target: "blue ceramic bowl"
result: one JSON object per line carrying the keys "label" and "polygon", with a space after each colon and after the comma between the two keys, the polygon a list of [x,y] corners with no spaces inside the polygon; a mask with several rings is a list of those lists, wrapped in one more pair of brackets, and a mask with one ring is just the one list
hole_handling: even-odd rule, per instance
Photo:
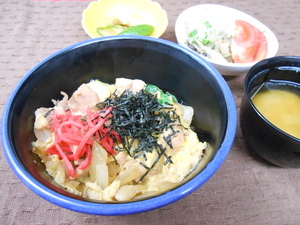
{"label": "blue ceramic bowl", "polygon": [[[236,128],[236,109],[232,94],[222,76],[208,63],[195,53],[174,43],[165,40],[147,37],[135,36],[115,36],[89,40],[68,47],[50,56],[38,64],[25,75],[10,96],[5,107],[3,114],[1,132],[3,149],[8,162],[13,171],[24,184],[39,196],[59,206],[82,213],[102,215],[123,215],[143,212],[161,207],[180,199],[194,191],[207,181],[217,170],[222,164],[231,148],[234,139]],[[134,79],[142,79],[147,83],[154,84],[172,93],[179,99],[194,107],[195,113],[193,124],[199,132],[199,136],[208,141],[209,145],[205,157],[196,169],[177,187],[160,195],[151,198],[138,201],[117,203],[94,201],[70,194],[57,185],[47,173],[38,156],[31,152],[31,142],[35,140],[33,132],[34,111],[41,106],[48,107],[52,106],[51,99],[61,99],[60,91],[64,91],[69,95],[77,89],[79,85],[92,79],[99,79],[104,82],[113,83],[117,77],[124,77]]]}

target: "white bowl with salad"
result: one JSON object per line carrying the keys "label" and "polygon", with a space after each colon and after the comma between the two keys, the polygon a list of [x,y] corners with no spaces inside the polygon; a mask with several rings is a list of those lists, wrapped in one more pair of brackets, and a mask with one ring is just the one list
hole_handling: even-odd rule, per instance
{"label": "white bowl with salad", "polygon": [[212,64],[222,75],[231,75],[233,76],[245,74],[254,64],[261,60],[275,56],[278,50],[279,46],[277,38],[271,30],[261,22],[249,15],[236,9],[225,6],[213,4],[200,4],[187,9],[180,14],[175,25],[175,32],[178,44],[186,47],[196,52],[202,57]]}

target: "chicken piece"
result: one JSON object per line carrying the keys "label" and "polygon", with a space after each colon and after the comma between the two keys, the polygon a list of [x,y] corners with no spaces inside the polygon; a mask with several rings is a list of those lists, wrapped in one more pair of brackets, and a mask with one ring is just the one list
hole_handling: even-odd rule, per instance
{"label": "chicken piece", "polygon": [[146,84],[145,82],[141,80],[136,79],[134,80],[133,80],[132,84],[130,88],[130,89],[132,93],[136,93],[144,88]]}
{"label": "chicken piece", "polygon": [[133,93],[135,93],[143,89],[146,84],[144,81],[136,79],[134,80],[129,79],[125,78],[117,78],[115,83],[117,91],[116,92],[117,95],[121,95],[124,91],[128,89]]}
{"label": "chicken piece", "polygon": [[88,107],[93,108],[98,102],[99,104],[99,99],[97,93],[96,93],[90,89],[88,85],[84,84],[82,84],[73,94],[71,98],[69,100],[69,108],[72,110],[85,111]]}
{"label": "chicken piece", "polygon": [[133,80],[124,78],[117,78],[115,82],[116,89],[116,93],[117,95],[121,95],[126,89],[130,89],[130,88],[132,84]]}
{"label": "chicken piece", "polygon": [[114,85],[110,85],[106,83],[104,83],[98,80],[93,80],[87,84],[91,90],[92,90],[96,93],[97,93],[100,103],[101,102],[105,101],[115,90],[115,86]]}
{"label": "chicken piece", "polygon": [[60,101],[54,101],[53,99],[54,106],[55,104],[54,109],[57,115],[64,114],[67,110],[69,107],[68,102],[68,98],[69,98],[67,94],[66,93],[62,91],[61,94],[63,95],[63,99]]}

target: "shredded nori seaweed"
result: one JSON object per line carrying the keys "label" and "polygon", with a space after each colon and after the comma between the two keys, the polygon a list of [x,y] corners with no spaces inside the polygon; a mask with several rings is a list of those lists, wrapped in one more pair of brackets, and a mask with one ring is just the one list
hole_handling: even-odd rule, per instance
{"label": "shredded nori seaweed", "polygon": [[150,167],[141,162],[140,163],[147,171],[140,180],[142,180],[154,167],[158,162],[162,156],[165,156],[166,160],[163,164],[172,163],[171,157],[166,154],[166,150],[162,145],[158,143],[158,138],[160,134],[169,129],[172,131],[168,136],[163,138],[172,149],[172,145],[171,138],[179,131],[175,131],[173,127],[175,122],[180,119],[179,117],[170,105],[164,105],[159,102],[156,95],[149,93],[143,89],[134,94],[128,90],[126,90],[119,96],[114,93],[107,100],[96,105],[100,110],[106,107],[113,107],[112,115],[113,114],[110,126],[112,130],[116,131],[120,135],[121,141],[116,148],[117,151],[125,151],[134,159],[141,157],[147,162],[147,153],[157,152],[158,156],[154,163]]}

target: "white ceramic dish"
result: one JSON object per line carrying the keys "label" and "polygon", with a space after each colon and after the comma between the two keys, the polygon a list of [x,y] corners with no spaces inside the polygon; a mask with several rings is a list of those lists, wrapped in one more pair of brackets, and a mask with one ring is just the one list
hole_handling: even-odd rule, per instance
{"label": "white ceramic dish", "polygon": [[[225,6],[213,4],[201,4],[189,8],[182,12],[177,19],[175,25],[175,32],[178,44],[190,48],[186,45],[187,33],[187,23],[189,26],[198,23],[203,23],[210,20],[223,22],[226,21],[233,21],[237,19],[245,21],[251,24],[263,32],[267,40],[268,46],[268,50],[266,58],[269,58],[275,56],[278,50],[279,46],[277,38],[271,30],[261,22],[249,15],[236,9]],[[247,63],[219,63],[210,59],[206,57],[202,56],[204,58],[209,62],[223,75],[235,76],[245,74],[257,62]]]}

